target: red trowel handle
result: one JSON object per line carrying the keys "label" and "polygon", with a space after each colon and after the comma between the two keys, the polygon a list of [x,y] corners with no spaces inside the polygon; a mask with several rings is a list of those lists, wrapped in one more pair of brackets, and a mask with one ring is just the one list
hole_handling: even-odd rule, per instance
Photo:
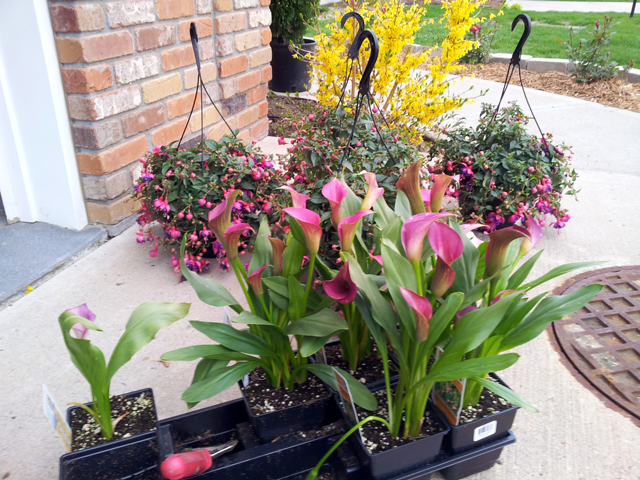
{"label": "red trowel handle", "polygon": [[206,449],[198,449],[189,452],[171,455],[162,462],[161,467],[161,472],[164,478],[170,480],[178,480],[202,473],[210,468],[212,464],[211,452]]}

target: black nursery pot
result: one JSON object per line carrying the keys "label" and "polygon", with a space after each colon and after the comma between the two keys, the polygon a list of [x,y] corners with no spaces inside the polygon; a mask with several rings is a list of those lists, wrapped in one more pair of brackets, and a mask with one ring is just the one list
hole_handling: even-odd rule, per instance
{"label": "black nursery pot", "polygon": [[[450,425],[451,429],[444,442],[445,447],[451,454],[456,454],[468,451],[490,443],[502,438],[508,436],[519,407],[514,406],[510,408],[472,422],[456,426]],[[494,373],[491,373],[490,376],[504,386],[509,388],[503,380]],[[448,420],[443,416],[447,422],[449,424]]]}
{"label": "black nursery pot", "polygon": [[[301,92],[309,90],[311,86],[311,77],[310,66],[308,62],[303,60],[294,58],[294,52],[289,51],[289,44],[272,42],[271,44],[272,54],[272,79],[269,83],[269,89],[278,92]],[[311,38],[304,38],[304,44],[300,45],[295,45],[304,53],[314,53],[318,42]]]}
{"label": "black nursery pot", "polygon": [[250,406],[246,398],[242,383],[238,382],[244,403],[250,422],[254,429],[257,436],[263,441],[270,441],[280,436],[299,431],[312,430],[320,427],[326,416],[328,408],[333,400],[333,395],[328,390],[326,396],[315,400],[272,412],[256,415],[252,411]]}

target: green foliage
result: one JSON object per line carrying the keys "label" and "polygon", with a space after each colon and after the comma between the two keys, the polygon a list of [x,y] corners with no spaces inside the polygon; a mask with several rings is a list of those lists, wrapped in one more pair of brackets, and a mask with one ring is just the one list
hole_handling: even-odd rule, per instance
{"label": "green foliage", "polygon": [[489,18],[473,25],[467,34],[467,38],[477,43],[474,46],[465,56],[460,59],[460,62],[466,64],[483,64],[487,62],[488,57],[491,52],[496,35],[501,26],[496,19],[490,19]]}
{"label": "green foliage", "polygon": [[578,174],[569,167],[571,156],[567,145],[553,146],[551,133],[541,139],[528,133],[525,127],[529,121],[518,105],[513,103],[502,109],[493,120],[494,107],[489,104],[483,104],[479,124],[475,129],[459,124],[443,132],[448,136],[433,143],[429,153],[435,161],[435,172],[451,175],[460,174],[460,187],[454,194],[458,198],[463,221],[484,223],[489,231],[522,220],[526,214],[538,217],[541,225],[545,225],[545,214],[555,218],[550,224],[556,228],[563,228],[570,217],[561,206],[563,196],[576,194],[574,184]]}
{"label": "green foliage", "polygon": [[308,24],[314,17],[319,4],[319,0],[271,0],[270,8],[272,16],[271,29],[274,41],[280,43],[285,43],[302,44],[304,34]]}
{"label": "green foliage", "polygon": [[187,315],[190,307],[188,303],[170,303],[148,302],[137,307],[128,320],[125,331],[120,338],[107,365],[101,350],[92,344],[90,340],[75,337],[70,334],[74,325],[81,324],[90,330],[101,331],[94,323],[69,311],[63,312],[58,319],[65,342],[73,363],[89,383],[92,395],[92,407],[82,407],[87,409],[101,427],[103,436],[110,441],[113,435],[110,400],[110,383],[116,372],[131,359],[133,355],[152,340],[160,329],[171,324]]}

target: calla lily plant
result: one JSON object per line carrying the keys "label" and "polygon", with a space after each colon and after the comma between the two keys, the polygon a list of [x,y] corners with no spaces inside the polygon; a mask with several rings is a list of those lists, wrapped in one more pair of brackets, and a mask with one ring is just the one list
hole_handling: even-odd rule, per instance
{"label": "calla lily plant", "polygon": [[[258,367],[264,370],[268,382],[272,387],[294,389],[295,385],[306,381],[308,373],[313,373],[326,383],[337,389],[331,366],[310,363],[308,358],[320,349],[331,336],[347,331],[349,326],[343,317],[329,307],[336,303],[333,298],[321,295],[314,287],[314,272],[322,230],[319,216],[306,208],[307,197],[285,187],[292,195],[293,206],[283,210],[289,221],[290,230],[285,239],[274,237],[265,218],[261,222],[255,243],[254,256],[246,269],[236,254],[241,235],[251,233],[250,225],[231,222],[231,206],[237,193],[233,191],[229,192],[225,201],[214,207],[209,216],[209,227],[223,243],[229,260],[245,296],[247,309],[219,282],[201,277],[187,268],[184,261],[181,262],[181,272],[203,302],[216,307],[228,306],[238,314],[230,320],[245,328],[239,329],[220,322],[191,321],[192,326],[217,343],[192,346],[165,353],[163,360],[182,361],[199,360],[192,382],[181,397],[192,406],[225,390]],[[376,400],[368,390],[346,372],[340,371],[350,384],[356,403],[368,409],[376,408]],[[292,345],[292,337],[297,342],[297,352]]]}
{"label": "calla lily plant", "polygon": [[111,381],[116,372],[131,359],[133,355],[152,340],[160,329],[171,324],[187,315],[191,305],[187,303],[171,303],[147,302],[136,308],[127,322],[125,331],[119,340],[108,363],[105,362],[104,353],[88,339],[89,331],[103,331],[94,323],[96,317],[86,304],[67,310],[60,315],[59,322],[65,342],[73,363],[89,383],[91,389],[92,403],[90,407],[80,403],[71,403],[87,411],[101,428],[103,436],[108,440],[113,439],[113,431],[118,420],[111,417],[110,391]]}

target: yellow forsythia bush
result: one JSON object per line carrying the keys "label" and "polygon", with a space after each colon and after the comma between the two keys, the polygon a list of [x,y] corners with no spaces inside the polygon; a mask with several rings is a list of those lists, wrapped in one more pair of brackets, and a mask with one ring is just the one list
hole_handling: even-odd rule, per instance
{"label": "yellow forsythia bush", "polygon": [[[461,106],[465,100],[459,97],[445,95],[447,89],[453,82],[446,77],[455,67],[455,62],[465,55],[473,46],[473,41],[466,39],[466,32],[479,20],[473,16],[486,0],[443,0],[444,14],[439,20],[449,32],[441,45],[436,45],[415,54],[404,48],[414,42],[415,36],[425,20],[421,18],[424,6],[415,5],[407,6],[400,0],[390,0],[365,6],[361,0],[351,0],[347,6],[347,11],[357,11],[365,19],[365,27],[375,32],[379,41],[379,56],[371,78],[372,92],[390,124],[401,129],[415,143],[421,142],[421,132],[435,123],[448,112]],[[355,20],[349,20],[345,28],[340,27],[341,12],[336,12],[334,21],[327,26],[329,33],[325,34],[318,28],[314,38],[319,42],[315,53],[310,60],[314,67],[315,80],[320,89],[316,94],[321,104],[334,106],[338,103],[347,74],[353,81],[345,93],[345,104],[355,99],[361,72],[365,66],[369,56],[368,41],[361,50],[360,67],[347,72],[347,54],[356,26]],[[416,71],[417,66],[427,64],[426,70]]]}

